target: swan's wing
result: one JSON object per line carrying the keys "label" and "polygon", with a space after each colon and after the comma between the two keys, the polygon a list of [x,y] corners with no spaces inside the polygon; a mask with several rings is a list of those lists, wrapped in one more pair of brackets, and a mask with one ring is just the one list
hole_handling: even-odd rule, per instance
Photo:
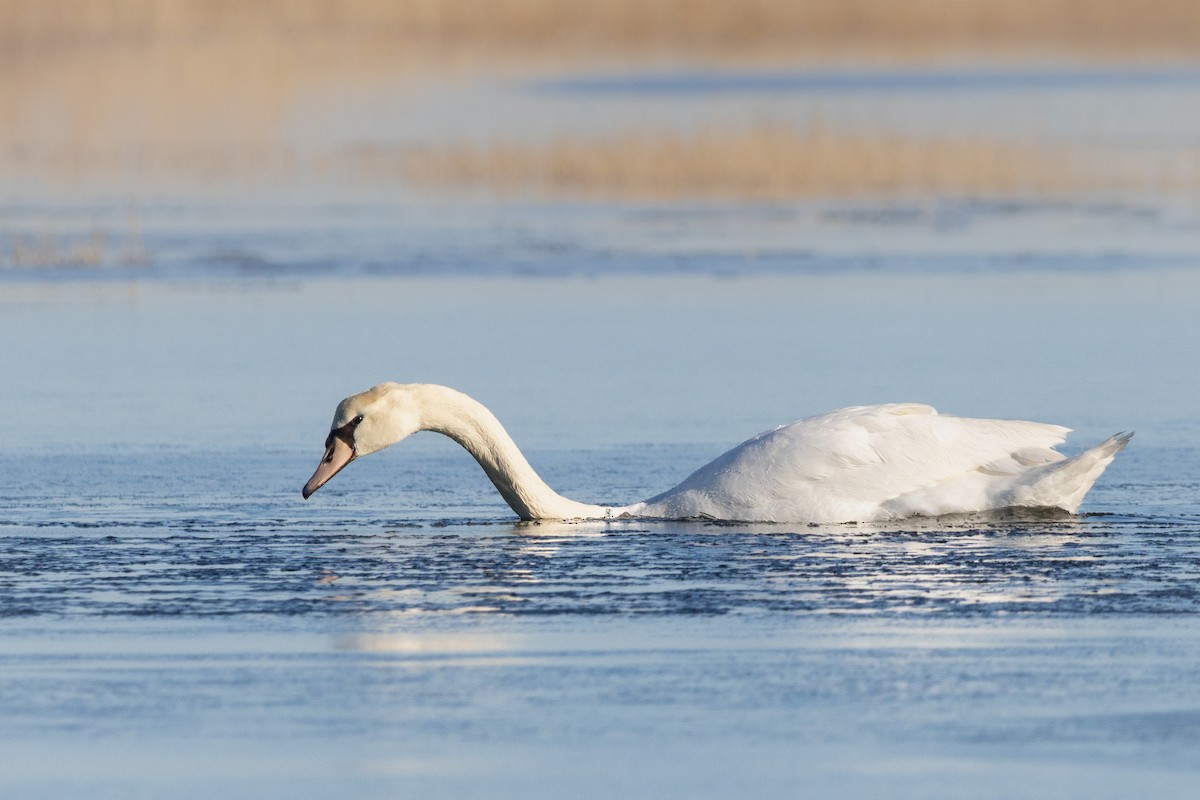
{"label": "swan's wing", "polygon": [[846,408],[789,424],[753,437],[694,473],[678,486],[646,503],[656,513],[674,516],[706,515],[729,519],[789,520],[868,520],[887,516],[885,504],[898,498],[970,475],[1012,476],[1063,458],[1051,448],[1063,441],[1069,428],[1033,422],[960,418],[940,415],[932,407],[913,403]]}

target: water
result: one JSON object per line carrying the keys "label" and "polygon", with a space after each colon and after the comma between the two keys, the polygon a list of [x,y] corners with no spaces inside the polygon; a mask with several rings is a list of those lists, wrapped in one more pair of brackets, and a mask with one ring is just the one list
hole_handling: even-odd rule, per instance
{"label": "water", "polygon": [[[497,614],[504,616],[702,616],[782,614],[867,615],[874,617],[994,618],[1030,612],[1053,616],[1187,614],[1197,603],[1196,508],[1168,514],[1145,499],[1167,487],[1195,490],[1166,476],[1150,482],[1145,465],[1123,465],[1135,478],[1095,490],[1091,513],[1083,518],[1036,515],[864,525],[805,526],[623,521],[608,523],[518,523],[500,506],[485,478],[459,453],[417,455],[381,474],[342,474],[343,489],[304,505],[295,500],[295,457],[232,452],[182,454],[193,466],[171,481],[156,476],[180,471],[181,455],[139,454],[137,469],[118,468],[105,456],[6,459],[5,472],[28,475],[11,489],[27,500],[23,509],[4,518],[5,618],[312,616],[386,618],[394,615]],[[572,474],[592,492],[615,497],[627,492],[621,470],[669,474],[684,468],[697,448],[669,446],[647,455],[632,449],[540,453],[547,474]],[[53,483],[71,468],[104,481],[105,490],[67,496]],[[1195,475],[1195,454],[1161,448],[1158,467]],[[260,484],[257,492],[221,486],[227,479]],[[230,472],[227,460],[243,462]]]}
{"label": "water", "polygon": [[[95,260],[52,258],[0,269],[0,796],[22,797],[775,797],[800,794],[886,798],[1194,796],[1200,758],[1200,456],[1196,208],[1174,197],[1031,200],[583,203],[418,196],[377,186],[305,185],[294,190],[170,187],[129,200],[119,191],[5,190],[0,254],[35,238],[43,256],[105,239]],[[578,500],[622,504],[658,493],[740,440],[780,422],[854,403],[918,400],[957,414],[1037,419],[1074,426],[1068,453],[1125,428],[1139,432],[1086,500],[1083,516],[911,521],[889,527],[624,522],[519,524],[466,453],[430,433],[353,464],[306,503],[298,492],[315,465],[337,400],[388,379],[434,381],[462,388],[492,407],[551,485]],[[542,103],[584,103],[600,117],[617,94],[658,95],[644,86],[514,83],[499,129],[529,127]],[[1022,112],[1059,133],[1093,125],[1084,92],[1002,85],[970,108],[984,123],[1030,100],[1069,107],[1059,116]],[[882,86],[823,88],[833,106],[878,91],[903,95],[872,112],[945,101],[943,86],[904,89],[903,75]],[[1108,135],[1162,134],[1161,117],[1106,102]],[[721,109],[759,91],[744,78],[718,95]],[[1168,71],[1166,91],[1194,92],[1193,73]],[[697,111],[651,96],[663,119]],[[567,115],[544,124],[568,129],[592,118]],[[1104,94],[1105,78],[1093,76],[1076,88]],[[345,128],[354,133],[354,113],[324,118]],[[462,126],[461,113],[418,123]],[[687,104],[714,99],[688,83]],[[1157,102],[1118,79],[1115,91]]]}
{"label": "water", "polygon": [[[1191,795],[1200,758],[1200,512],[1191,342],[1196,279],[1189,269],[915,272],[903,265],[878,271],[792,275],[552,278],[514,276],[234,278],[8,283],[2,367],[24,390],[3,395],[0,509],[0,683],[5,794],[34,797],[271,796],[775,796],[805,791],[886,797]],[[619,522],[569,525],[516,523],[479,469],[453,444],[429,433],[352,465],[306,503],[298,489],[315,465],[333,406],[342,394],[388,378],[438,379],[467,388],[493,406],[552,485],[579,499],[618,503],[652,495],[741,438],[778,421],[859,400],[918,398],[958,412],[1028,416],[1076,425],[1073,448],[1128,426],[1139,434],[1088,498],[1085,517],[914,522],[885,528]]]}
{"label": "water", "polygon": [[[1094,494],[1085,517],[818,527],[623,522],[567,525],[513,523],[470,460],[456,450],[395,453],[356,463],[305,505],[296,493],[313,453],[250,450],[6,455],[6,511],[0,520],[5,786],[14,796],[326,796],[428,796],[609,795],[770,796],[813,789],[866,796],[1126,796],[1144,791],[1185,798],[1193,789],[1200,738],[1196,449],[1163,447],[1129,451]],[[628,492],[629,472],[654,481],[693,462],[701,448],[679,445],[533,452],[534,462],[574,490],[608,496]]]}
{"label": "water", "polygon": [[1070,69],[1060,66],[1053,68],[1032,69],[996,68],[837,70],[775,71],[705,71],[692,69],[673,72],[622,72],[613,74],[541,80],[533,84],[540,91],[569,93],[678,94],[698,94],[707,97],[719,93],[787,95],[796,93],[899,92],[909,93],[986,92],[1026,93],[1031,92],[1059,92],[1097,87],[1111,91],[1140,86],[1153,89],[1174,88],[1195,88],[1200,82],[1200,72],[1186,65],[1167,68]]}

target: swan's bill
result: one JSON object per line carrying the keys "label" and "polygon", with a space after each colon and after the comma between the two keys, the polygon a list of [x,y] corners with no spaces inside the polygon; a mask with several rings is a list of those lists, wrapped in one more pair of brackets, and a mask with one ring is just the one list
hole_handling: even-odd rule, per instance
{"label": "swan's bill", "polygon": [[354,459],[384,449],[423,429],[449,435],[473,455],[514,511],[524,520],[572,520],[622,517],[807,523],[884,522],[910,518],[986,513],[1011,508],[1058,508],[1075,515],[1089,489],[1130,439],[1122,433],[1068,459],[1054,449],[1070,430],[1057,425],[1015,420],[969,419],[940,414],[930,406],[908,403],[850,407],[799,420],[755,436],[696,471],[675,488],[632,506],[610,507],[575,502],[556,493],[536,473],[494,415],[475,400],[444,386],[386,383],[344,399],[337,407],[322,462],[302,491],[306,499]]}
{"label": "swan's bill", "polygon": [[344,427],[330,433],[326,443],[326,451],[318,467],[302,490],[303,498],[307,499],[356,457],[355,448],[353,442],[353,430],[351,426]]}

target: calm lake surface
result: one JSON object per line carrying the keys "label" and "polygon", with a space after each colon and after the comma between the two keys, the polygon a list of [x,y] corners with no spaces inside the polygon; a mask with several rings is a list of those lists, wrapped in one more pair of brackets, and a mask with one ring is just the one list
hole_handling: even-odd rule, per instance
{"label": "calm lake surface", "polygon": [[[64,252],[104,240],[93,266],[6,264],[0,286],[0,795],[16,797],[888,797],[1193,797],[1200,774],[1200,222],[1194,204],[1164,198],[1062,201],[803,202],[794,204],[486,202],[367,189],[283,192],[158,191],[130,200],[93,188],[75,195],[45,188],[4,193],[0,252]],[[472,394],[495,411],[552,486],[581,501],[625,503],[658,493],[737,442],[774,425],[848,404],[919,400],[952,414],[1035,419],[1074,427],[1069,453],[1126,428],[1138,433],[1088,497],[1082,517],[922,521],[886,527],[672,523],[518,524],[469,455],[430,433],[352,465],[306,503],[298,492],[317,462],[336,401],[383,380],[444,382]],[[521,87],[530,108],[564,94],[600,113],[611,95],[701,91],[605,82]],[[743,80],[719,100],[766,102]],[[1176,91],[1196,92],[1194,72],[1173,73]],[[1140,92],[1157,110],[1192,107]],[[958,87],[918,87],[924,104]],[[1050,86],[1032,99],[1051,106],[1064,91]],[[828,102],[864,103],[862,87]]]}
{"label": "calm lake surface", "polygon": [[[1195,421],[1198,272],[1183,266],[1096,265],[1062,256],[1062,269],[913,267],[910,258],[861,269],[715,275],[683,258],[680,274],[537,278],[517,274],[432,276],[167,274],[151,279],[9,281],[3,287],[1,368],[11,381],[0,408],[4,486],[0,491],[0,686],[5,792],[17,796],[613,796],[775,796],[807,793],[890,797],[1191,795],[1200,761],[1200,436]],[[352,466],[305,504],[300,497],[339,397],[385,379],[443,380],[491,404],[553,486],[581,499],[622,503],[658,492],[730,445],[772,424],[848,403],[917,398],[957,413],[1040,418],[1076,426],[1069,450],[1130,426],[1140,433],[1091,494],[1081,519],[922,522],[883,529],[666,523],[518,525],[476,465],[452,443],[428,434]]]}

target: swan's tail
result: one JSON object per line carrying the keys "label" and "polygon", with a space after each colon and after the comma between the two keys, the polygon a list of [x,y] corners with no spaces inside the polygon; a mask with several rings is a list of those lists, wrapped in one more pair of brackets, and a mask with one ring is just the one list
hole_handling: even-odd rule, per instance
{"label": "swan's tail", "polygon": [[1035,507],[1060,508],[1073,514],[1077,513],[1084,497],[1117,454],[1123,450],[1133,435],[1133,431],[1117,433],[1094,447],[1068,459],[1053,464],[1040,471],[1036,480],[1027,486],[1018,501],[1017,505]]}

